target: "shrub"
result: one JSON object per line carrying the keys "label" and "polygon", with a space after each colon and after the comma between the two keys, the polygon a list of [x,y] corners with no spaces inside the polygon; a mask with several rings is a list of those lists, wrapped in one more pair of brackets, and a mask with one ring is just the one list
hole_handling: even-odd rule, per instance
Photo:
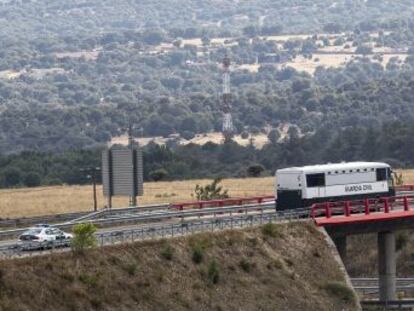
{"label": "shrub", "polygon": [[349,303],[355,301],[355,298],[354,293],[349,287],[344,284],[340,282],[334,281],[329,281],[331,282],[327,282],[323,288],[329,292],[331,294],[339,298],[345,302]]}
{"label": "shrub", "polygon": [[79,275],[79,279],[81,282],[89,287],[96,287],[98,282],[98,279],[96,275],[90,275],[86,273],[82,273]]}
{"label": "shrub", "polygon": [[204,186],[204,187],[197,184],[195,188],[195,195],[198,201],[199,200],[205,200],[222,199],[227,198],[229,197],[228,192],[228,190],[223,190],[223,188],[218,184],[222,181],[221,180],[220,178],[216,178],[211,184]]}
{"label": "shrub", "polygon": [[251,263],[247,260],[243,258],[243,259],[240,260],[239,265],[243,271],[247,272],[247,273],[251,271],[253,266],[252,263]]}
{"label": "shrub", "polygon": [[4,276],[5,274],[4,269],[3,271],[0,267],[0,288],[4,286]]}
{"label": "shrub", "polygon": [[150,179],[154,181],[159,181],[165,179],[168,175],[168,171],[162,168],[161,168],[150,172],[149,175]]}
{"label": "shrub", "polygon": [[203,254],[204,252],[202,247],[198,246],[197,246],[193,248],[192,253],[192,261],[197,264],[201,263],[203,259]]}
{"label": "shrub", "polygon": [[280,234],[279,229],[277,225],[272,223],[268,223],[268,224],[263,225],[261,230],[263,235],[265,236],[274,237],[274,238],[280,236]]}
{"label": "shrub", "polygon": [[18,185],[21,181],[21,176],[22,174],[20,169],[15,167],[8,167],[2,172],[3,176],[3,182],[5,187],[12,187]]}
{"label": "shrub", "polygon": [[161,255],[164,259],[168,260],[172,260],[174,251],[174,250],[169,244],[165,246],[161,251]]}
{"label": "shrub", "polygon": [[208,269],[208,277],[209,281],[213,284],[217,284],[219,281],[219,270],[217,262],[214,260],[209,264]]}
{"label": "shrub", "polygon": [[40,185],[41,183],[41,179],[38,173],[34,172],[29,172],[24,178],[24,184],[28,187],[35,187]]}
{"label": "shrub", "polygon": [[244,139],[248,139],[249,137],[249,133],[245,131],[244,130],[241,134],[241,138]]}
{"label": "shrub", "polygon": [[73,252],[78,254],[82,254],[85,249],[95,247],[97,242],[95,235],[96,230],[96,226],[90,223],[85,224],[78,224],[73,227],[74,236],[71,242],[71,247]]}
{"label": "shrub", "polygon": [[267,268],[270,270],[273,270],[271,269],[275,268],[279,270],[284,269],[284,263],[281,259],[277,258],[271,261],[271,262],[267,264]]}
{"label": "shrub", "polygon": [[252,164],[254,165],[250,165],[247,170],[248,176],[253,177],[259,177],[264,170],[265,170],[263,166],[259,164]]}
{"label": "shrub", "polygon": [[404,184],[404,181],[402,173],[396,173],[395,171],[394,175],[395,183],[397,186],[400,186]]}
{"label": "shrub", "polygon": [[124,266],[124,270],[131,276],[135,275],[138,269],[138,264],[135,262],[131,262],[133,263],[130,263]]}

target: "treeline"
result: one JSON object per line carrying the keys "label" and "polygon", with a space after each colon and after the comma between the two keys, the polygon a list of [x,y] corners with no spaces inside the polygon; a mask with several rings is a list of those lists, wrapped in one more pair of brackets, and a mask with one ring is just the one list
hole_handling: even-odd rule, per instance
{"label": "treeline", "polygon": [[[221,145],[210,143],[201,146],[193,144],[182,146],[169,147],[152,144],[144,147],[144,177],[146,181],[170,180],[200,178],[231,177],[241,177],[267,175],[273,175],[275,170],[282,167],[342,161],[385,161],[397,168],[414,166],[414,125],[408,123],[392,122],[379,127],[352,127],[341,130],[327,127],[322,128],[313,135],[299,137],[295,131],[291,131],[291,135],[286,141],[279,143],[273,142],[258,150],[251,146],[244,147],[232,142]],[[97,149],[66,152],[58,154],[31,152],[24,152],[18,155],[0,157],[0,183],[3,188],[25,186],[52,185],[61,184],[83,184],[91,182],[86,173],[81,170],[90,167],[99,167],[101,151]]]}

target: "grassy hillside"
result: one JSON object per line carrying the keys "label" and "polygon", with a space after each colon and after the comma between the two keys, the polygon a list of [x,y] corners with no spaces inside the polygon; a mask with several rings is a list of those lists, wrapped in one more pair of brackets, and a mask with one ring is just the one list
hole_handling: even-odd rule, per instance
{"label": "grassy hillside", "polygon": [[269,225],[262,228],[195,235],[188,237],[137,243],[88,251],[84,257],[75,257],[69,253],[23,259],[2,261],[0,273],[0,310],[43,310],[178,310],[296,310],[356,310],[354,294],[345,284],[344,278],[323,237],[311,224]]}

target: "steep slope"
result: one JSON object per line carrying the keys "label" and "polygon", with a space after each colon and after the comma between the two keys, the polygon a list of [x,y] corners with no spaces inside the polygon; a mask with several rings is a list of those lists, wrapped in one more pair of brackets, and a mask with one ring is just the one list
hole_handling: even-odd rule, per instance
{"label": "steep slope", "polygon": [[267,225],[261,228],[210,233],[166,240],[150,241],[91,250],[81,257],[68,253],[5,261],[1,262],[0,279],[0,310],[165,310],[357,310],[356,303],[352,290],[345,286],[344,276],[332,256],[331,251],[324,238],[312,225],[303,223],[293,224]]}

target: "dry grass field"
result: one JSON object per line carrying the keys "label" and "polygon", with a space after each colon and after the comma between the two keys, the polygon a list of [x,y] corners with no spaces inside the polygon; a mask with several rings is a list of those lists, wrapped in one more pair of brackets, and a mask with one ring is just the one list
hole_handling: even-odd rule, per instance
{"label": "dry grass field", "polygon": [[[0,218],[6,218],[41,215],[58,213],[93,210],[92,189],[91,185],[85,186],[61,186],[0,190]],[[204,185],[210,183],[212,180],[190,180],[186,181],[158,182],[146,182],[144,186],[145,196],[137,198],[140,205],[175,202],[183,201],[194,200],[193,194],[196,184]],[[237,197],[273,194],[273,177],[265,177],[263,178],[235,179],[226,179],[222,181],[223,188],[229,190],[230,196]],[[113,207],[123,207],[128,206],[128,198],[122,197],[116,197],[113,201]],[[105,204],[101,186],[97,188],[99,208],[102,208]]]}
{"label": "dry grass field", "polygon": [[[212,132],[210,133],[196,134],[194,138],[187,140],[180,138],[178,143],[182,145],[192,144],[203,145],[209,142],[217,144],[222,144],[224,140],[222,133],[218,132]],[[247,146],[252,142],[256,148],[260,149],[269,142],[267,135],[262,133],[257,134],[250,134],[249,138],[245,139],[242,138],[241,135],[234,135],[233,140],[242,146]],[[159,137],[141,137],[136,139],[141,146],[145,146],[151,142],[161,145],[166,144],[172,138],[166,138],[158,136]],[[123,136],[113,137],[110,144],[118,144],[127,145],[128,141],[127,135],[121,135]],[[281,128],[281,134],[283,137],[283,132],[284,128]],[[289,129],[287,127],[286,131]]]}
{"label": "dry grass field", "polygon": [[[51,214],[56,213],[83,211],[93,210],[92,189],[92,185],[85,186],[62,186],[0,190],[0,218],[8,218]],[[144,186],[145,195],[138,198],[139,205],[143,205],[161,203],[170,203],[194,200],[193,194],[196,184],[205,185],[211,182],[211,180],[204,179],[202,180],[172,181],[170,182],[147,182]],[[269,195],[274,194],[274,177],[262,177],[258,178],[224,179],[221,183],[224,189],[228,189],[231,197],[239,197],[263,195]],[[409,184],[414,184],[414,170],[403,170],[404,183]],[[120,197],[116,197],[113,201],[113,207],[123,207],[128,206],[128,198]],[[105,203],[101,186],[98,186],[98,204],[99,208],[104,207]]]}

